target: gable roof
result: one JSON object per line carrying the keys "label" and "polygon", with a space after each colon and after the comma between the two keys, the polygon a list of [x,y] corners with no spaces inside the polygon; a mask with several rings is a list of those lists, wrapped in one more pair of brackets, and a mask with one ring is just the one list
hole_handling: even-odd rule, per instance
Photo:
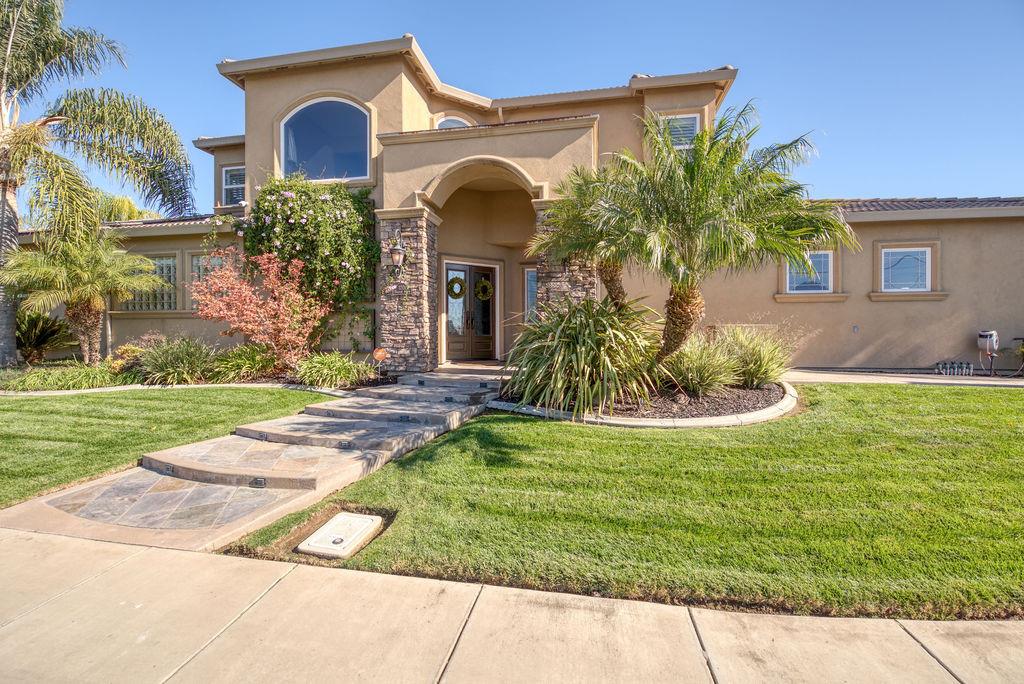
{"label": "gable roof", "polygon": [[401,38],[241,60],[226,60],[216,65],[220,73],[244,90],[246,75],[278,70],[396,55],[401,55],[406,58],[429,92],[478,110],[490,110],[499,108],[516,108],[544,104],[628,96],[647,90],[705,83],[721,85],[720,102],[738,74],[738,70],[730,66],[700,72],[661,76],[632,76],[627,86],[499,99],[494,100],[447,84],[441,81],[412,34],[404,34]]}

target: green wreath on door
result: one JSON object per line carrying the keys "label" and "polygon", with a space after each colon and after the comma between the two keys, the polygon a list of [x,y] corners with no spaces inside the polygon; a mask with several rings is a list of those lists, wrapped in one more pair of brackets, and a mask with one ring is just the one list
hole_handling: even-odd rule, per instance
{"label": "green wreath on door", "polygon": [[488,301],[494,296],[494,286],[490,280],[482,279],[476,282],[474,293],[476,298],[480,301]]}
{"label": "green wreath on door", "polygon": [[462,298],[465,294],[466,285],[465,280],[461,277],[456,276],[450,279],[447,284],[447,293],[450,298],[458,300]]}

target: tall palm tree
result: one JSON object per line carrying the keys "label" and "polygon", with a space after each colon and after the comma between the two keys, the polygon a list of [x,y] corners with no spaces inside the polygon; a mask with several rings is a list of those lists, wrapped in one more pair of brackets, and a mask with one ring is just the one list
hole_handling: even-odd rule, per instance
{"label": "tall palm tree", "polygon": [[154,264],[145,257],[122,250],[123,237],[114,229],[80,231],[72,241],[56,233],[46,233],[36,245],[19,247],[8,253],[6,266],[0,271],[0,285],[15,287],[27,292],[22,304],[26,310],[46,313],[61,305],[65,305],[65,317],[79,342],[85,364],[96,365],[100,362],[100,341],[103,317],[109,297],[127,298],[138,292],[154,291],[167,285],[163,279],[153,274]]}
{"label": "tall palm tree", "polygon": [[739,110],[727,110],[713,128],[698,132],[689,147],[676,149],[666,121],[650,112],[644,121],[644,159],[626,151],[615,154],[611,163],[614,169],[593,214],[599,232],[642,233],[646,265],[669,282],[661,347],[656,357],[660,361],[675,352],[705,317],[705,303],[700,286],[705,279],[718,271],[756,268],[781,259],[813,272],[807,253],[812,248],[858,247],[856,237],[835,203],[808,200],[806,187],[791,177],[793,168],[804,161],[814,149],[807,137],[751,150],[751,141],[757,131],[755,107],[749,103]]}
{"label": "tall palm tree", "polygon": [[[54,85],[98,73],[111,63],[124,64],[120,45],[92,29],[62,26],[65,0],[0,0],[0,268],[7,253],[18,245],[17,193],[27,187],[29,208],[41,223],[56,233],[67,234],[99,224],[95,199],[86,177],[69,154],[102,171],[118,176],[138,191],[145,201],[174,216],[193,212],[192,170],[183,144],[165,117],[135,97],[110,89],[74,89],[65,91],[40,116],[22,122],[22,110],[37,103]],[[8,294],[0,291],[0,366],[16,361],[14,317],[15,303]]]}
{"label": "tall palm tree", "polygon": [[619,307],[625,306],[628,300],[622,277],[626,265],[646,262],[642,233],[632,230],[621,222],[600,221],[597,212],[615,167],[606,167],[595,169],[575,166],[556,188],[557,199],[550,205],[545,222],[552,228],[536,233],[529,244],[528,253],[534,255],[544,254],[556,260],[575,258],[595,262],[598,276],[612,302]]}
{"label": "tall palm tree", "polygon": [[139,207],[131,197],[123,195],[117,195],[100,191],[97,194],[97,208],[98,218],[101,223],[106,223],[137,220],[138,219],[151,219],[160,218],[160,213]]}

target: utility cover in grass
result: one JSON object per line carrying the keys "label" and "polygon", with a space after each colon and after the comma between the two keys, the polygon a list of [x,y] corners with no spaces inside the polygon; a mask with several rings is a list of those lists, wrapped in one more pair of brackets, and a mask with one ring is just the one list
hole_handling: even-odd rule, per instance
{"label": "utility cover in grass", "polygon": [[350,558],[373,538],[383,525],[383,520],[380,516],[341,512],[333,517],[297,547],[299,552],[326,558],[335,558],[346,559]]}

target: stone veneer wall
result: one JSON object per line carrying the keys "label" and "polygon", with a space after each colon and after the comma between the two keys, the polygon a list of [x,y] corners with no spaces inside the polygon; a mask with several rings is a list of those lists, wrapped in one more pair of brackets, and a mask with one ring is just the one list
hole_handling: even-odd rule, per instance
{"label": "stone veneer wall", "polygon": [[[597,279],[595,266],[579,260],[554,260],[542,254],[537,259],[537,300],[539,304],[552,302],[568,297],[574,301],[580,301],[587,298],[597,298]],[[551,227],[545,224],[546,214],[543,210],[537,209],[537,232],[551,231]]]}
{"label": "stone veneer wall", "polygon": [[384,365],[389,371],[430,371],[438,366],[438,303],[436,276],[437,252],[437,226],[425,217],[381,220],[379,224],[379,235],[384,244],[389,244],[396,230],[400,230],[406,251],[405,266],[398,277],[391,275],[391,267],[386,252],[381,274],[377,313],[378,343],[391,355]]}

